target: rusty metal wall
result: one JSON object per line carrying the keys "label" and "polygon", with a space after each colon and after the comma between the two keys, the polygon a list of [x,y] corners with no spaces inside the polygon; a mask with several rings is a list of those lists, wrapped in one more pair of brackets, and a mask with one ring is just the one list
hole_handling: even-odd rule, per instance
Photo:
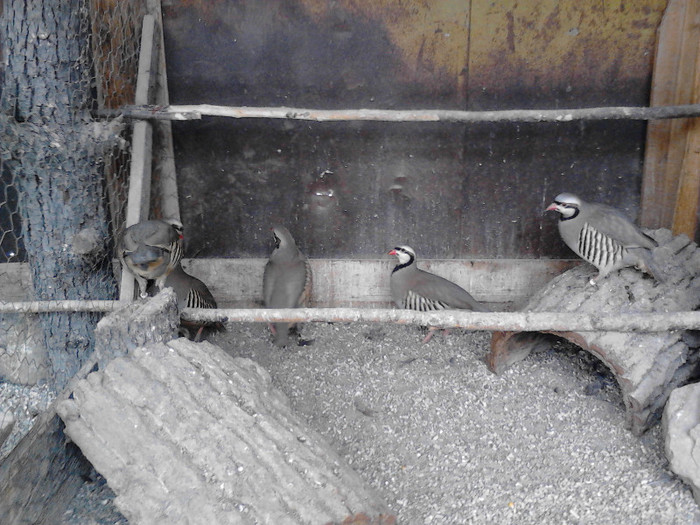
{"label": "rusty metal wall", "polygon": [[[315,123],[213,119],[173,125],[181,205],[190,256],[260,257],[270,253],[269,225],[274,221],[285,222],[311,257],[379,257],[396,244],[411,244],[423,258],[566,257],[572,255],[557,238],[555,217],[541,213],[553,197],[561,191],[576,191],[586,198],[617,204],[635,218],[638,209],[645,124],[638,122],[608,122],[528,124]],[[170,99],[175,104],[205,103],[237,105],[336,108],[436,108],[469,109],[554,108],[618,105],[647,105],[656,29],[666,4],[665,0],[559,2],[555,0],[514,1],[312,0],[172,0],[163,2]]]}

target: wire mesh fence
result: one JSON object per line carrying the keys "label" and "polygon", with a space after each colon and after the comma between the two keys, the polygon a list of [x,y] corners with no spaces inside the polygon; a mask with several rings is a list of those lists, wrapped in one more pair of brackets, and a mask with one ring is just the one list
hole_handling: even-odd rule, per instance
{"label": "wire mesh fence", "polygon": [[[114,261],[115,240],[121,236],[125,222],[132,148],[131,127],[117,114],[126,106],[135,106],[143,16],[154,10],[150,0],[28,0],[7,0],[4,5],[2,49],[6,59],[2,63],[0,167],[0,301],[110,301],[116,299],[117,282]],[[76,309],[71,311],[0,311],[0,379],[26,385],[45,380],[60,387],[72,376],[82,358],[91,351],[93,327],[102,314],[99,308]],[[282,108],[276,109],[279,118],[302,118]],[[151,209],[160,208],[156,190]],[[356,111],[342,118],[358,118]],[[698,111],[697,105],[684,110]],[[560,112],[549,117],[560,119]]]}
{"label": "wire mesh fence", "polygon": [[[99,118],[98,113],[134,103],[143,17],[153,8],[147,0],[77,0],[23,1],[9,0],[1,7],[3,38],[0,44],[5,58],[0,76],[2,111],[0,151],[0,302],[83,300],[111,300],[117,298],[117,281],[113,262],[115,242],[124,228],[131,152],[131,127],[120,118]],[[19,313],[0,313],[0,380],[25,385],[45,381],[59,389],[91,351],[94,326],[103,313],[89,312]]]}

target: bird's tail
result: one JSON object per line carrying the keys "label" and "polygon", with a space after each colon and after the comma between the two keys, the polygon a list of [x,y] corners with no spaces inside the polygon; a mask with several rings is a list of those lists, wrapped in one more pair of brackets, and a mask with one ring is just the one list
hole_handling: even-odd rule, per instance
{"label": "bird's tail", "polygon": [[662,283],[665,281],[665,274],[662,272],[654,259],[653,253],[647,249],[635,250],[637,257],[637,262],[636,266],[642,271],[653,277],[657,282]]}
{"label": "bird's tail", "polygon": [[276,346],[283,347],[289,345],[289,330],[290,326],[289,323],[273,323],[274,333],[274,343]]}
{"label": "bird's tail", "polygon": [[481,312],[489,312],[493,311],[490,308],[483,304],[475,300],[475,304],[473,308],[474,311]]}

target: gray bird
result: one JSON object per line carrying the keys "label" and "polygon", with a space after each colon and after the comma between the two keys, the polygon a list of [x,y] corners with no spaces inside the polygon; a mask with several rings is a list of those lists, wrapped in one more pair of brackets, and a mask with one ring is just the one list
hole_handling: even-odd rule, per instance
{"label": "gray bird", "polygon": [[[207,285],[199,279],[185,272],[179,262],[175,267],[168,271],[159,286],[160,289],[171,287],[176,294],[178,310],[180,311],[185,308],[217,308],[217,304]],[[204,331],[223,330],[223,323],[203,323],[187,321],[181,321],[180,326],[181,334],[186,336],[195,341],[199,341]]]}
{"label": "gray bird", "polygon": [[560,193],[545,211],[557,211],[560,215],[558,228],[564,243],[580,257],[595,266],[600,273],[589,282],[594,286],[598,280],[621,268],[634,266],[660,281],[662,276],[654,263],[651,250],[658,246],[657,242],[647,235],[619,210],[605,204],[585,202],[573,193]]}
{"label": "gray bird", "polygon": [[[410,246],[398,246],[389,252],[389,255],[395,255],[399,261],[392,271],[390,279],[390,287],[392,299],[396,306],[400,308],[421,311],[429,311],[449,309],[465,309],[477,311],[490,311],[486,307],[474,299],[466,290],[454,283],[444,278],[420,269],[416,266],[416,254]],[[431,327],[428,334],[422,342],[427,343],[432,337],[434,332],[437,328]]]}
{"label": "gray bird", "polygon": [[147,296],[147,281],[163,279],[167,272],[175,267],[183,257],[183,228],[181,222],[171,219],[166,220],[154,220],[142,221],[127,228],[124,232],[118,247],[118,255],[124,267],[133,274],[138,283],[141,298]]}
{"label": "gray bird", "polygon": [[[264,303],[267,308],[295,308],[306,304],[311,293],[312,279],[311,269],[307,258],[301,253],[289,231],[284,226],[274,225],[272,230],[275,243],[275,247],[264,269],[263,284],[263,295]],[[289,340],[289,332],[292,327],[287,323],[274,323],[271,327],[275,344],[280,347],[288,345]]]}

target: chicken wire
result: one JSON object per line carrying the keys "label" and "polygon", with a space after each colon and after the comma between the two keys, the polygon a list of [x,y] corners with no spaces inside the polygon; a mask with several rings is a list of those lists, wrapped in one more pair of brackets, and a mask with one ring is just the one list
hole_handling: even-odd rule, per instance
{"label": "chicken wire", "polygon": [[[60,279],[60,268],[37,268],[27,247],[33,233],[25,226],[31,222],[27,216],[37,210],[23,209],[22,203],[31,201],[27,196],[34,188],[15,167],[33,155],[42,156],[52,177],[63,177],[58,186],[64,189],[63,195],[51,196],[57,200],[40,208],[47,224],[63,220],[60,200],[74,199],[76,188],[69,183],[75,167],[92,170],[94,183],[78,188],[80,192],[97,194],[105,224],[80,226],[79,234],[72,237],[62,248],[83,255],[81,262],[93,260],[95,275],[104,275],[95,288],[113,289],[116,298],[116,266],[105,267],[105,257],[92,256],[90,250],[98,245],[111,254],[124,226],[131,155],[130,126],[119,118],[108,120],[96,117],[101,110],[115,109],[134,103],[143,17],[152,7],[147,0],[70,0],[71,10],[79,17],[72,30],[43,24],[45,3],[35,0],[28,2],[24,11],[19,2],[4,2],[4,29],[13,24],[28,24],[30,37],[36,36],[40,42],[36,45],[40,57],[42,41],[55,45],[58,55],[57,63],[72,63],[72,71],[64,80],[72,84],[73,99],[62,98],[60,93],[52,100],[50,89],[45,103],[27,103],[22,89],[14,94],[5,79],[10,68],[27,59],[14,49],[11,39],[4,34],[1,45],[4,57],[1,74],[5,115],[9,113],[6,107],[30,109],[18,119],[21,109],[15,110],[15,120],[7,127],[3,127],[4,135],[15,124],[35,126],[34,131],[39,137],[45,129],[41,124],[52,109],[66,104],[79,109],[66,127],[80,124],[89,153],[88,158],[77,154],[62,165],[55,165],[51,151],[42,150],[41,141],[31,142],[31,133],[23,135],[24,146],[10,150],[3,137],[0,164],[0,302],[9,302],[54,299],[90,299],[83,296],[72,296],[70,290],[63,296],[54,297],[44,292],[52,287],[52,279]],[[43,381],[54,383],[57,374],[71,377],[73,370],[62,370],[62,363],[49,357],[42,315],[58,319],[89,317],[92,328],[102,313],[75,313],[43,314],[19,313],[0,313],[0,380],[18,384],[32,384]],[[66,134],[57,133],[48,146],[71,152],[71,133],[66,129]],[[28,75],[41,78],[42,63],[26,65]],[[87,347],[86,335],[77,333],[67,338]],[[0,397],[0,439],[7,408]],[[72,320],[68,319],[69,333]]]}
{"label": "chicken wire", "polygon": [[[142,18],[150,10],[147,0],[111,2],[103,0],[73,0],[81,14],[81,26],[77,33],[87,35],[88,45],[80,48],[78,60],[91,72],[89,80],[82,90],[93,115],[107,114],[106,110],[114,110],[134,104]],[[22,199],[23,187],[16,179],[7,162],[0,160],[0,264],[0,284],[0,300],[30,300],[38,298],[32,290],[32,279],[26,267],[16,264],[27,262],[28,257],[24,241]],[[107,211],[109,237],[114,240],[119,237],[124,223],[131,151],[129,129],[122,121],[115,119],[108,123],[112,126],[95,126],[95,141],[100,152],[96,157],[102,176],[100,188]],[[37,313],[0,313],[0,376],[30,382],[32,378],[17,378],[17,372],[10,371],[3,362],[30,364],[39,371],[38,376],[51,374],[42,345],[42,334]],[[112,140],[116,134],[120,140]],[[95,191],[94,187],[84,191]]]}

